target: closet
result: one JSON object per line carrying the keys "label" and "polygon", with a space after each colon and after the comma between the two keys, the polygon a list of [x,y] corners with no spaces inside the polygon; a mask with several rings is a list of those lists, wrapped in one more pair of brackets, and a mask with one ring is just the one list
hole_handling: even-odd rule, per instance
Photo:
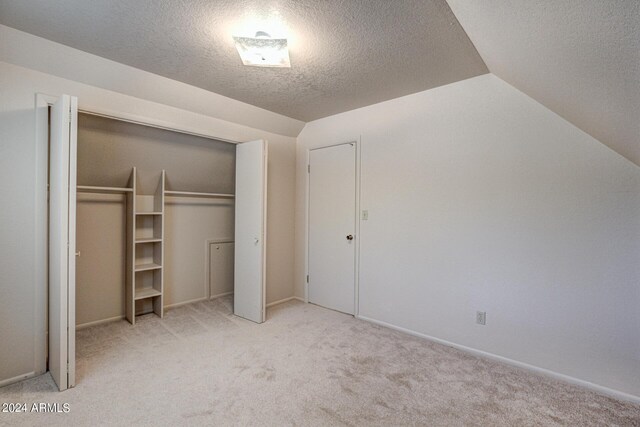
{"label": "closet", "polygon": [[77,326],[81,327],[123,317],[135,325],[136,316],[152,312],[162,318],[164,307],[187,303],[220,294],[211,294],[209,280],[217,281],[219,288],[228,289],[233,288],[233,255],[206,247],[212,242],[234,242],[235,145],[228,143],[82,113],[78,115],[77,158],[77,252]]}
{"label": "closet", "polygon": [[126,318],[133,328],[140,315],[162,316],[167,308],[233,293],[234,314],[259,323],[265,320],[265,274],[267,145],[265,141],[233,142],[218,140],[212,135],[197,135],[118,117],[78,112],[76,98],[64,95],[50,103],[51,113],[40,120],[49,120],[49,335],[48,355],[51,374],[62,391],[75,384],[75,329]]}

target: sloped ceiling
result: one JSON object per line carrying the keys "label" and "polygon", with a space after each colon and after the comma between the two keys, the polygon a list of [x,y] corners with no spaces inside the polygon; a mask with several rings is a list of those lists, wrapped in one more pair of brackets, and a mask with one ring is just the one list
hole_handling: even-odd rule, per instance
{"label": "sloped ceiling", "polygon": [[[483,1],[461,0],[273,0],[20,0],[0,0],[0,23],[87,52],[201,88],[299,120],[308,121],[483,74],[490,71],[640,166],[640,0],[501,0]],[[258,29],[289,35],[292,69],[263,69],[242,66],[230,36],[235,33],[246,33]]]}
{"label": "sloped ceiling", "polygon": [[[308,121],[487,73],[487,68],[444,0],[294,0],[54,0],[0,0],[0,23],[71,47],[198,87],[296,119]],[[275,36],[282,31],[289,36],[292,67],[288,69],[268,69],[243,66],[233,44],[232,35],[265,30]]]}
{"label": "sloped ceiling", "polygon": [[450,6],[492,73],[511,84],[633,162],[640,165],[640,0],[494,0],[490,1],[448,0]]}

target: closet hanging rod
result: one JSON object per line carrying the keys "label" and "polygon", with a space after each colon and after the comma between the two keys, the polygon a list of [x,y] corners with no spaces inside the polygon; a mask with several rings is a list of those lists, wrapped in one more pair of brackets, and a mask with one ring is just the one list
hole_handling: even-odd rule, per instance
{"label": "closet hanging rod", "polygon": [[210,193],[196,192],[180,191],[166,190],[165,195],[173,197],[189,197],[212,198],[234,198],[235,196],[234,194],[220,193]]}
{"label": "closet hanging rod", "polygon": [[88,186],[83,186],[77,185],[77,192],[100,193],[124,193],[133,192],[133,188],[114,187],[110,187]]}

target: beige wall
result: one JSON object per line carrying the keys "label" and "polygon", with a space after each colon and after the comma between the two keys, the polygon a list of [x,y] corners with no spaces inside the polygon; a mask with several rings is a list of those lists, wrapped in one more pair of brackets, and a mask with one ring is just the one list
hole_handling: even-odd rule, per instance
{"label": "beige wall", "polygon": [[124,195],[79,193],[77,199],[77,221],[76,248],[80,255],[76,260],[76,324],[80,325],[107,319],[112,319],[124,315],[125,287],[125,271],[126,249],[125,245],[126,221],[126,199]]}
{"label": "beige wall", "polygon": [[138,190],[149,195],[155,190],[161,169],[166,171],[166,190],[173,190],[203,192],[234,193],[235,184],[235,144],[200,137],[86,114],[79,114],[78,125],[78,185],[86,185],[126,187],[133,167],[138,169]]}
{"label": "beige wall", "polygon": [[[36,144],[36,117],[35,98],[37,93],[59,96],[64,93],[78,96],[80,109],[121,114],[160,125],[200,134],[214,134],[223,140],[240,141],[267,139],[270,145],[268,195],[267,302],[293,296],[293,233],[295,174],[295,138],[281,135],[161,104],[65,79],[4,62],[0,62],[0,197],[11,202],[0,205],[0,340],[0,385],[41,372],[44,365],[44,298],[46,283],[36,275],[37,268],[45,262],[46,241],[34,231],[41,227],[46,210],[43,204],[43,187],[36,187],[36,177],[43,165],[42,158],[37,157]],[[135,72],[125,70],[119,75],[120,79],[139,79]],[[105,72],[88,67],[83,71],[88,74]],[[4,40],[0,40],[0,61],[5,52]],[[161,84],[153,89],[163,91]]]}
{"label": "beige wall", "polygon": [[[211,240],[222,241],[232,241],[234,237],[234,202],[227,200],[215,200],[194,198],[168,197],[165,204],[165,238],[164,301],[165,305],[173,305],[207,297],[209,285],[206,275],[206,270],[210,264],[207,255],[206,242]],[[231,266],[233,270],[233,259],[230,259]]]}

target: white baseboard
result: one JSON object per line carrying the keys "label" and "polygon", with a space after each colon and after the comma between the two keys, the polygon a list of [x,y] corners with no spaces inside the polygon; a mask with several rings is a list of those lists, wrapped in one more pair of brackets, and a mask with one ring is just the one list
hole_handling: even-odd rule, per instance
{"label": "white baseboard", "polygon": [[6,386],[11,384],[25,380],[36,376],[41,375],[41,373],[37,373],[34,371],[33,371],[17,376],[0,381],[0,387]]}
{"label": "white baseboard", "polygon": [[586,388],[599,393],[618,399],[640,404],[640,397],[573,377],[553,371],[508,358],[441,339],[381,321],[364,316],[358,315],[356,318],[415,336],[464,351],[478,356],[498,361],[536,373]]}
{"label": "white baseboard", "polygon": [[98,325],[112,322],[121,320],[125,318],[125,317],[126,316],[122,315],[120,316],[116,316],[111,318],[103,319],[99,320],[76,325],[76,330],[81,330],[89,327]]}
{"label": "white baseboard", "polygon": [[215,299],[229,295],[231,295],[234,293],[232,292],[225,292],[227,293],[223,293],[215,295],[210,296],[209,299]]}
{"label": "white baseboard", "polygon": [[266,307],[270,307],[287,302],[293,300],[297,300],[303,302],[305,301],[301,298],[296,296],[292,296],[292,297],[285,298],[277,301],[272,302],[266,305]]}
{"label": "white baseboard", "polygon": [[[165,305],[164,308],[165,309],[175,308],[180,306],[198,302],[210,299],[207,297],[200,297],[202,298],[198,298],[181,302],[176,303],[168,305]],[[219,295],[222,296],[224,295]]]}
{"label": "white baseboard", "polygon": [[270,307],[284,303],[295,299],[298,300],[300,300],[300,298],[295,296],[291,296],[291,297],[286,298],[276,301],[272,302],[267,304],[266,307]]}
{"label": "white baseboard", "polygon": [[[164,306],[164,309],[168,309],[175,308],[180,306],[197,302],[210,299],[214,299],[233,294],[233,292],[228,292],[217,295],[209,297],[203,297]],[[80,330],[89,327],[125,319],[125,315],[123,315],[110,318],[84,323],[76,326],[76,330]],[[140,315],[152,313],[152,311],[148,313],[136,313],[136,315]]]}

